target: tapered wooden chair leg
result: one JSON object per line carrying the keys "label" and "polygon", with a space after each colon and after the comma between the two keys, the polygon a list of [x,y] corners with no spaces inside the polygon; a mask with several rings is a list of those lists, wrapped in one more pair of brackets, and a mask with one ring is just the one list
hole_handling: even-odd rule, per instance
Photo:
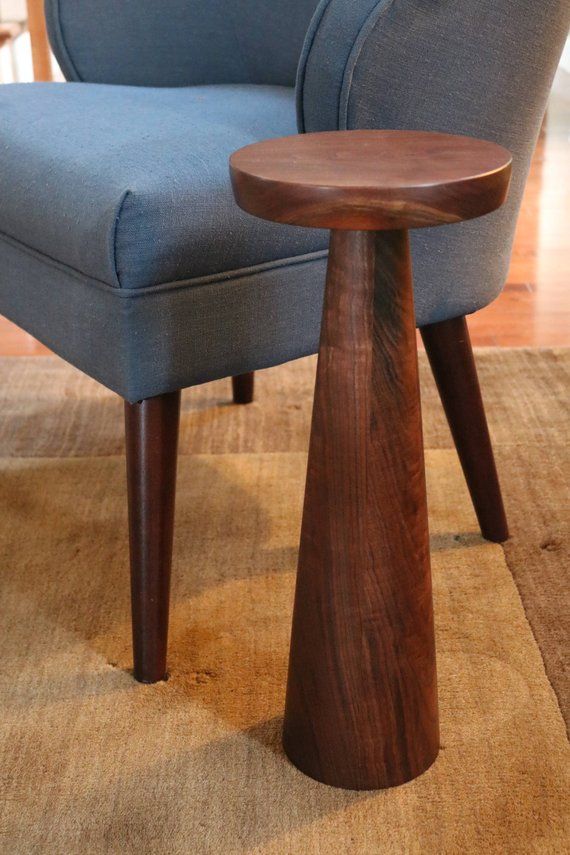
{"label": "tapered wooden chair leg", "polygon": [[424,327],[420,330],[472,499],[483,537],[494,542],[503,542],[509,537],[508,526],[496,466],[467,325],[465,317],[460,317]]}
{"label": "tapered wooden chair leg", "polygon": [[284,730],[284,747],[290,759],[305,773],[327,784],[352,789],[375,789],[401,784],[424,772],[437,757],[439,741],[435,653],[427,513],[412,285],[407,232],[333,232],[319,356],[295,602]]}
{"label": "tapered wooden chair leg", "polygon": [[180,409],[180,391],[133,403],[125,403],[125,412],[131,575],[132,619],[134,658],[134,676],[139,682],[152,683],[165,678],[168,628],[170,580],[173,534],[178,433]]}
{"label": "tapered wooden chair leg", "polygon": [[241,375],[232,377],[233,396],[233,400],[235,404],[245,405],[251,403],[254,398],[254,383],[255,373],[252,372]]}

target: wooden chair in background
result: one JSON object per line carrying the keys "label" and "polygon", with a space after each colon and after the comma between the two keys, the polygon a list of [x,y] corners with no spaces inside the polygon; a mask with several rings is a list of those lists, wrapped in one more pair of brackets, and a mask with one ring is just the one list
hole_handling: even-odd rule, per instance
{"label": "wooden chair in background", "polygon": [[31,43],[34,78],[37,81],[51,81],[53,77],[50,45],[48,39],[45,18],[43,0],[27,0],[28,16],[28,21]]}

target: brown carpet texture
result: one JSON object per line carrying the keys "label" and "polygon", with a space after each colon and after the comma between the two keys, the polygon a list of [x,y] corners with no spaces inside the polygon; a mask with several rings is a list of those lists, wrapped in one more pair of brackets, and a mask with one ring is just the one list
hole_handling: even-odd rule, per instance
{"label": "brown carpet texture", "polygon": [[566,665],[568,629],[568,450],[570,351],[478,351],[477,358],[513,536],[503,548],[480,538],[461,471],[424,356],[421,365],[438,651],[442,752],[432,769],[411,784],[379,793],[347,793],[312,782],[289,764],[279,745],[315,360],[309,359],[258,374],[257,401],[249,407],[231,407],[229,380],[184,393],[170,643],[170,680],[155,686],[138,686],[131,677],[122,407],[119,399],[54,358],[0,360],[0,851],[4,853],[145,853],[354,855],[460,853],[564,853],[569,851],[569,750],[561,709],[568,714],[570,694]]}

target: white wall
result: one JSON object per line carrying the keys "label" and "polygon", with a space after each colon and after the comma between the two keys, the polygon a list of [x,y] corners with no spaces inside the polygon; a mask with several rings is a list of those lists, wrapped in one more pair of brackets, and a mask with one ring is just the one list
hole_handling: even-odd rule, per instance
{"label": "white wall", "polygon": [[0,49],[0,83],[27,82],[33,81],[33,70],[31,54],[31,46],[28,32],[25,32],[17,38],[13,44],[9,44]]}
{"label": "white wall", "polygon": [[26,0],[0,0],[0,20],[7,21],[23,21],[27,19],[27,9]]}

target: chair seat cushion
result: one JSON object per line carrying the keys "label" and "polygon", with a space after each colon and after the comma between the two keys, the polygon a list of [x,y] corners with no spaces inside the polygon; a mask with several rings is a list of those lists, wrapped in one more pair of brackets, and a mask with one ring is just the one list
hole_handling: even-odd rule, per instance
{"label": "chair seat cushion", "polygon": [[117,288],[136,289],[244,270],[269,262],[307,255],[326,247],[326,236],[320,232],[276,225],[251,217],[236,207],[229,180],[228,159],[233,150],[257,140],[296,133],[294,90],[281,87],[230,85],[167,89],[73,83],[0,86],[0,233],[86,276]]}

